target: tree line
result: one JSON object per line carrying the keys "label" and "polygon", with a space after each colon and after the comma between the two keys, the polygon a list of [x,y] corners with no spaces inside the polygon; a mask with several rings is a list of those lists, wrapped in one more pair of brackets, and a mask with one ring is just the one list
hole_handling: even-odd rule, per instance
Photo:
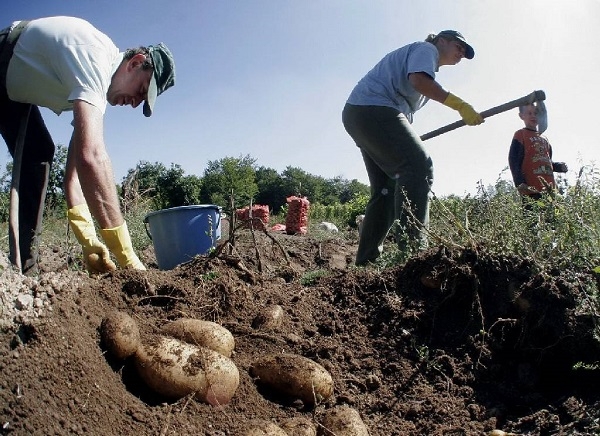
{"label": "tree line", "polygon": [[[269,206],[271,213],[278,214],[285,208],[289,195],[304,196],[312,203],[328,206],[347,203],[359,197],[364,198],[368,197],[369,187],[355,179],[351,181],[338,176],[330,179],[310,174],[300,168],[289,166],[280,173],[274,169],[257,165],[255,157],[247,156],[225,157],[219,160],[209,161],[201,176],[186,174],[179,164],[172,163],[168,166],[158,162],[140,161],[134,168],[130,169],[117,188],[121,196],[124,210],[144,205],[149,209],[159,210],[172,207],[199,204],[215,204],[227,210],[244,207],[250,204],[260,204]],[[64,173],[68,147],[58,144],[51,169],[46,204],[46,213],[62,213],[66,211],[66,202],[63,189]],[[0,220],[7,221],[8,217],[12,163],[8,163],[4,172],[0,177],[0,207]]]}

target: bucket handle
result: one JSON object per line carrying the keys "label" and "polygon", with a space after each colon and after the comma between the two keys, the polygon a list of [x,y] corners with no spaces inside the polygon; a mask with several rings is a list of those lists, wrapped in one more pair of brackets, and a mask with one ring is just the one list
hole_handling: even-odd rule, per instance
{"label": "bucket handle", "polygon": [[147,234],[151,241],[152,240],[152,236],[149,230],[148,224],[148,222],[149,224],[147,215],[146,217],[144,217],[143,221],[146,233],[148,233]]}

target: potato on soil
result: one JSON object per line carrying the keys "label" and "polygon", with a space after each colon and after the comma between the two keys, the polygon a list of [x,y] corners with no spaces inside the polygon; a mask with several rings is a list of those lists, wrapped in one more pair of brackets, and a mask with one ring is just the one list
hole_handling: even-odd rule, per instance
{"label": "potato on soil", "polygon": [[134,354],[140,346],[140,332],[137,323],[132,317],[125,313],[118,311],[114,311],[108,315],[101,321],[100,332],[102,342],[110,353],[118,359],[124,359]]}
{"label": "potato on soil", "polygon": [[294,399],[299,399],[308,405],[313,405],[329,398],[333,392],[333,381],[331,376],[325,368],[308,358],[294,354],[272,354],[259,357],[250,368],[250,373],[258,382]]}
{"label": "potato on soil", "polygon": [[288,436],[316,436],[317,432],[316,427],[311,420],[303,417],[295,417],[286,419],[280,422],[280,427],[286,432]]}
{"label": "potato on soil", "polygon": [[283,308],[279,305],[272,305],[265,307],[257,314],[252,323],[252,326],[254,329],[271,330],[279,328],[283,322],[284,314]]}
{"label": "potato on soil", "polygon": [[319,427],[319,436],[369,436],[369,432],[366,426],[362,420],[358,411],[355,409],[348,406],[338,406],[334,408],[326,411]]}
{"label": "potato on soil", "polygon": [[284,430],[275,424],[269,421],[263,420],[252,420],[248,425],[246,430],[243,435],[246,436],[290,436]]}
{"label": "potato on soil", "polygon": [[239,384],[239,371],[232,360],[213,350],[189,344],[173,338],[159,336],[151,339],[136,352],[135,361],[137,370],[144,382],[152,389],[158,393],[171,398],[180,398],[193,393],[198,400],[214,405],[225,405],[231,400]]}
{"label": "potato on soil", "polygon": [[188,318],[181,318],[165,325],[160,331],[164,334],[197,346],[205,347],[218,352],[226,357],[231,357],[235,344],[234,338],[230,331],[218,324],[210,321]]}

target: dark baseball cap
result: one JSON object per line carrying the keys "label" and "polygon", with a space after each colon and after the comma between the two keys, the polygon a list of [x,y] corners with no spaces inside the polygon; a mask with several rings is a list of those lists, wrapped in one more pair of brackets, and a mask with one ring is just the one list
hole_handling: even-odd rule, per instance
{"label": "dark baseball cap", "polygon": [[465,58],[470,59],[474,58],[474,51],[473,47],[469,44],[467,42],[463,35],[459,32],[454,30],[442,30],[437,36],[448,38],[448,37],[458,41],[464,46],[465,50]]}
{"label": "dark baseball cap", "polygon": [[157,96],[161,94],[175,83],[175,66],[172,54],[165,44],[160,43],[155,46],[148,46],[148,52],[153,64],[153,74],[149,86],[146,100],[143,107],[143,114],[148,117],[152,115]]}

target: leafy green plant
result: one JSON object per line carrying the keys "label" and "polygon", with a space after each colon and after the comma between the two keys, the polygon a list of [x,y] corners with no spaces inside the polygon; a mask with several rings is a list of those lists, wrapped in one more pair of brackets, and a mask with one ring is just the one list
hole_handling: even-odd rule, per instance
{"label": "leafy green plant", "polygon": [[210,271],[206,273],[205,273],[200,276],[201,280],[206,281],[210,281],[214,280],[219,277],[219,273],[215,271]]}
{"label": "leafy green plant", "polygon": [[147,201],[130,206],[125,213],[124,217],[127,223],[133,246],[136,252],[142,251],[152,244],[150,237],[147,230],[147,224],[143,222],[146,215],[154,209],[149,207],[149,202]]}
{"label": "leafy green plant", "polygon": [[326,270],[322,269],[310,271],[304,273],[300,279],[300,283],[304,286],[310,286],[315,284],[319,278],[327,276],[330,273]]}

